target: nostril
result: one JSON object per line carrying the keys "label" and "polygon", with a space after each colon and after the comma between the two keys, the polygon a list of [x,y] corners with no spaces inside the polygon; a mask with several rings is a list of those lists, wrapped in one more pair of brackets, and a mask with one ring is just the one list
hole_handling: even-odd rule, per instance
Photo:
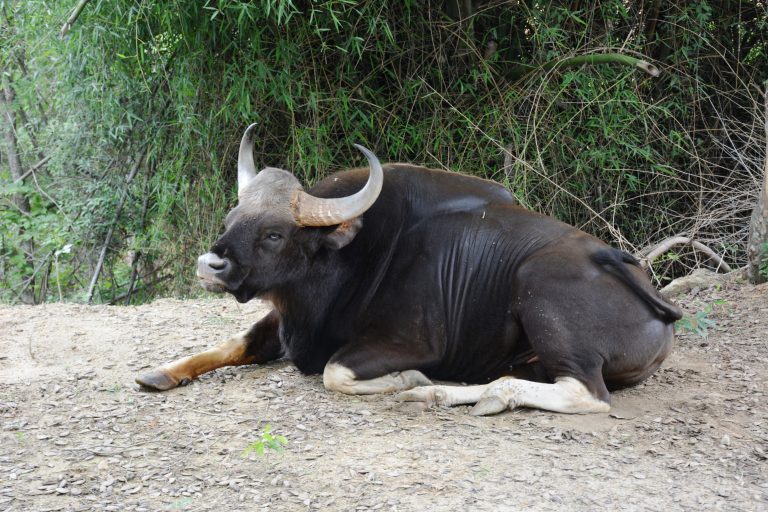
{"label": "nostril", "polygon": [[208,263],[209,267],[215,270],[219,271],[225,269],[228,264],[229,263],[225,260],[220,260],[216,261],[209,261]]}
{"label": "nostril", "polygon": [[200,256],[198,260],[198,268],[202,272],[207,273],[211,271],[219,272],[227,268],[230,263],[228,259],[219,257],[216,253],[207,253]]}

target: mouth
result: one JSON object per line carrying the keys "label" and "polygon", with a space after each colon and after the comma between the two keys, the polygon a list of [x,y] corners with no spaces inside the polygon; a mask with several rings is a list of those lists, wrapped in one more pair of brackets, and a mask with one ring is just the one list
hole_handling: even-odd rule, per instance
{"label": "mouth", "polygon": [[198,279],[202,287],[207,291],[214,293],[229,293],[240,303],[245,303],[251,300],[256,295],[254,292],[243,289],[231,289],[219,281],[210,278],[197,275]]}
{"label": "mouth", "polygon": [[201,286],[207,291],[214,293],[220,294],[225,292],[233,295],[236,300],[241,303],[247,302],[257,295],[257,292],[243,285],[250,271],[240,272],[236,272],[234,276],[232,272],[226,272],[225,280],[219,277],[220,272],[210,272],[207,266],[199,265],[196,274],[196,276]]}
{"label": "mouth", "polygon": [[207,291],[215,293],[223,293],[228,291],[227,287],[223,285],[220,281],[205,277],[198,274],[198,279],[202,287]]}

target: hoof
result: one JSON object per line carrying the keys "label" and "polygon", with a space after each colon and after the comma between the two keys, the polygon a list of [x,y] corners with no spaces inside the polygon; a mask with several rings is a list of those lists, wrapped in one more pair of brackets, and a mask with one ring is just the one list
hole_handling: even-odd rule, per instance
{"label": "hoof", "polygon": [[184,383],[177,380],[160,370],[154,370],[136,378],[135,382],[147,390],[158,391],[164,391],[172,389]]}
{"label": "hoof", "polygon": [[469,412],[470,415],[477,416],[481,416],[497,414],[507,409],[508,408],[508,404],[498,397],[493,396],[484,398],[477,403]]}

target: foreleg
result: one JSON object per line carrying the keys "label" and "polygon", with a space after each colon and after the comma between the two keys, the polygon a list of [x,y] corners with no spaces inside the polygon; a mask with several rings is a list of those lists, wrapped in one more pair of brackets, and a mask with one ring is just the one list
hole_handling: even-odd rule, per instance
{"label": "foreleg", "polygon": [[324,368],[323,382],[326,389],[347,394],[365,394],[388,393],[407,390],[417,386],[425,386],[433,383],[418,370],[409,370],[392,372],[382,376],[370,379],[358,379],[353,370],[337,363],[330,363]]}
{"label": "foreleg", "polygon": [[407,390],[417,386],[432,385],[431,381],[417,368],[430,364],[435,358],[429,353],[420,353],[405,349],[404,344],[394,343],[379,343],[370,341],[366,343],[350,344],[339,350],[326,365],[323,374],[323,381],[326,389],[347,394],[364,394],[389,393]]}
{"label": "foreleg", "polygon": [[136,382],[145,388],[160,391],[168,390],[194,379],[203,374],[222,367],[264,363],[281,357],[281,346],[278,335],[279,319],[277,312],[273,310],[248,330],[238,334],[226,341],[212,348],[194,355],[182,358],[163,365],[136,378]]}

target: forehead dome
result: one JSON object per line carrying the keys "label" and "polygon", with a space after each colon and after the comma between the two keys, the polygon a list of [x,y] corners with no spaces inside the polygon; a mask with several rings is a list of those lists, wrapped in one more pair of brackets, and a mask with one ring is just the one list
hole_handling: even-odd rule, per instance
{"label": "forehead dome", "polygon": [[295,191],[302,189],[300,182],[290,173],[282,169],[267,167],[258,173],[243,189],[238,191],[239,201],[250,200],[263,197],[267,198],[270,197],[280,200],[286,197],[290,200]]}
{"label": "forehead dome", "polygon": [[294,201],[297,191],[303,190],[300,183],[291,173],[281,169],[268,167],[258,173],[238,194],[239,204],[246,207],[249,211],[258,210],[274,211],[281,210],[289,212]]}

